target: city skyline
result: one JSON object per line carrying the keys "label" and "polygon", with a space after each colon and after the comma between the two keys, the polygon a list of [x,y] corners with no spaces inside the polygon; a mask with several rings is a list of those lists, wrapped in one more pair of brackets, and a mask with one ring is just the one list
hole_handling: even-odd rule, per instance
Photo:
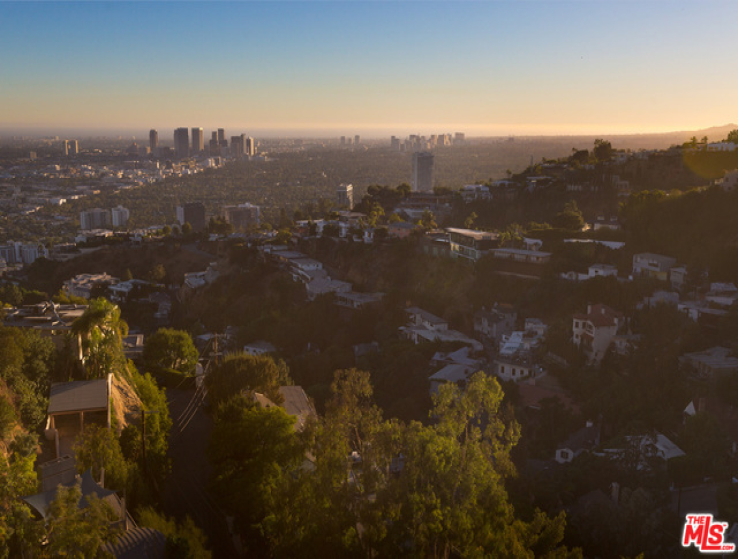
{"label": "city skyline", "polygon": [[[33,3],[0,3],[0,46],[12,55],[0,62],[0,132],[28,130],[46,133],[69,129],[143,133],[150,129],[173,130],[184,125],[245,131],[250,135],[360,135],[365,138],[463,132],[470,136],[662,132],[706,128],[738,120],[731,101],[738,79],[732,73],[732,22],[738,13],[738,6],[727,2],[557,2],[247,3]],[[228,49],[212,48],[204,38],[217,35],[227,41]],[[181,41],[194,35],[203,41]]]}

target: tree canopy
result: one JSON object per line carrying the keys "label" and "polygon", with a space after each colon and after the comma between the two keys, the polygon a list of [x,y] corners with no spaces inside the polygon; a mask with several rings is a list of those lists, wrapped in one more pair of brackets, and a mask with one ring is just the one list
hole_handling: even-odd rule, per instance
{"label": "tree canopy", "polygon": [[256,356],[243,353],[238,353],[226,357],[219,366],[206,376],[206,384],[211,402],[217,406],[243,391],[249,391],[262,393],[275,403],[281,403],[283,399],[279,391],[279,386],[291,384],[287,367],[282,360],[276,362],[271,356],[263,355]]}
{"label": "tree canopy", "polygon": [[450,384],[441,387],[434,401],[431,425],[382,420],[380,411],[372,402],[372,387],[367,373],[353,369],[336,372],[326,416],[302,435],[314,465],[297,471],[284,470],[278,481],[272,484],[268,499],[270,513],[262,523],[275,555],[312,557],[399,556],[432,557],[468,556],[527,557],[551,555],[566,556],[568,552],[558,546],[563,536],[564,514],[552,519],[537,511],[529,523],[516,518],[503,481],[514,472],[509,453],[519,437],[519,427],[511,412],[502,406],[503,393],[497,381],[480,372],[473,376],[464,390]]}
{"label": "tree canopy", "polygon": [[157,332],[146,338],[143,353],[143,358],[148,367],[176,370],[186,375],[194,375],[199,355],[191,337],[187,332],[170,328],[160,328]]}

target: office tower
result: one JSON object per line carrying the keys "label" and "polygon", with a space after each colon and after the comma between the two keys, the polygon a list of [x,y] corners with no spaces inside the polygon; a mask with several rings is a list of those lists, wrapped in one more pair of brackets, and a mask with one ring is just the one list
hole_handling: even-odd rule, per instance
{"label": "office tower", "polygon": [[231,143],[231,153],[232,157],[236,158],[240,157],[244,155],[245,151],[244,152],[245,135],[241,134],[243,135],[237,136],[232,136],[230,141]]}
{"label": "office tower", "polygon": [[178,159],[182,159],[188,157],[189,153],[189,132],[187,128],[177,128],[174,133],[174,143],[175,157]]}
{"label": "office tower", "polygon": [[354,145],[359,145],[360,143],[360,135],[355,135],[354,138]]}
{"label": "office tower", "polygon": [[225,135],[225,131],[223,128],[219,128],[217,131],[218,144],[222,147],[227,147],[228,145],[227,139],[226,139]]}
{"label": "office tower", "polygon": [[336,191],[337,195],[337,202],[339,207],[351,210],[353,207],[353,186],[350,184],[344,184],[339,185]]}
{"label": "office tower", "polygon": [[193,232],[199,232],[204,230],[206,225],[205,216],[205,208],[203,204],[199,202],[194,202],[192,203],[187,203],[182,206],[177,207],[176,214],[180,225],[184,225],[185,223],[189,223]]}
{"label": "office tower", "polygon": [[192,127],[192,153],[197,154],[204,151],[204,134],[202,128],[196,128]]}
{"label": "office tower", "polygon": [[158,131],[152,128],[149,133],[149,146],[152,154],[156,154],[158,149],[159,141],[158,135]]}
{"label": "office tower", "polygon": [[245,153],[250,157],[256,156],[256,145],[255,140],[251,137],[247,137],[245,140]]}
{"label": "office tower", "polygon": [[80,212],[80,229],[85,230],[98,229],[108,227],[112,225],[111,213],[109,210],[98,208]]}
{"label": "office tower", "polygon": [[432,191],[433,187],[433,175],[434,157],[431,153],[425,152],[415,152],[413,155],[413,172],[412,183],[413,191]]}
{"label": "office tower", "polygon": [[76,140],[71,140],[69,141],[68,142],[68,153],[70,156],[74,156],[78,155],[79,151],[78,141]]}
{"label": "office tower", "polygon": [[130,214],[129,210],[120,205],[111,210],[112,226],[115,227],[126,227]]}
{"label": "office tower", "polygon": [[341,146],[345,146],[346,144],[346,138],[345,136],[341,136],[340,139],[340,144]]}
{"label": "office tower", "polygon": [[391,149],[398,151],[400,151],[401,147],[401,140],[395,136],[391,136]]}
{"label": "office tower", "polygon": [[62,143],[62,152],[64,156],[68,156],[69,146],[69,142],[66,140],[65,139]]}
{"label": "office tower", "polygon": [[456,131],[454,139],[454,143],[463,143],[465,140],[465,133],[457,132]]}
{"label": "office tower", "polygon": [[247,203],[234,206],[224,206],[223,211],[226,222],[233,225],[234,230],[239,231],[247,230],[251,225],[258,226],[260,222],[260,207]]}

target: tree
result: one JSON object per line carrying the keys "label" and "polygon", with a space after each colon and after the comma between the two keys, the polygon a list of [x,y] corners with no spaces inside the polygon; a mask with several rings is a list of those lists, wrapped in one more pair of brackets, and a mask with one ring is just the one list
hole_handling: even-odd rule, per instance
{"label": "tree", "polygon": [[198,352],[189,334],[184,331],[167,328],[160,328],[156,333],[146,338],[143,353],[143,359],[149,367],[162,369],[174,369],[188,376],[194,375],[199,356]]}
{"label": "tree", "polygon": [[119,532],[114,523],[117,518],[111,506],[94,495],[87,496],[84,509],[78,506],[82,497],[79,483],[73,487],[58,486],[56,496],[49,507],[49,513],[47,519],[47,535],[49,542],[49,551],[52,556],[65,556],[83,559],[100,555],[102,546],[106,543],[115,543]]}
{"label": "tree", "polygon": [[168,455],[168,439],[172,424],[165,391],[159,388],[156,383],[148,373],[144,375],[139,374],[133,366],[129,364],[130,375],[132,383],[142,403],[142,412],[153,412],[146,415],[146,435],[145,439],[146,449],[146,468],[159,482],[163,481],[170,469],[170,461]]}
{"label": "tree", "polygon": [[464,227],[467,229],[471,229],[475,221],[478,217],[479,216],[475,213],[477,212],[473,212],[465,219],[464,223]]}
{"label": "tree", "polygon": [[171,235],[172,231],[171,227],[169,225],[165,225],[162,229],[162,234],[165,236],[167,236]]}
{"label": "tree", "polygon": [[[167,542],[177,539],[184,540],[187,545],[187,553],[185,556],[192,559],[208,559],[212,556],[211,552],[207,550],[207,540],[205,535],[200,528],[199,529],[188,515],[179,525],[174,519],[168,518],[158,513],[153,509],[149,507],[145,507],[137,511],[138,521],[139,526],[151,528],[160,532],[167,538]],[[165,552],[166,558],[171,556]]]}
{"label": "tree", "polygon": [[563,210],[561,212],[557,213],[553,221],[553,226],[570,231],[580,231],[584,226],[584,221],[582,213],[577,206],[576,201],[573,200],[566,203]]}
{"label": "tree", "polygon": [[353,370],[337,371],[324,420],[319,420],[305,440],[315,460],[310,470],[283,474],[274,485],[269,515],[263,525],[277,555],[291,555],[307,549],[310,556],[403,556],[432,557],[471,556],[566,556],[566,550],[557,547],[563,536],[564,513],[552,520],[536,510],[530,523],[516,519],[506,494],[504,480],[514,472],[509,452],[520,436],[520,429],[510,410],[501,406],[503,394],[498,382],[481,372],[473,375],[464,391],[451,384],[441,387],[431,414],[433,425],[382,420],[381,413],[371,401],[372,391],[368,373]]}
{"label": "tree", "polygon": [[165,267],[161,264],[157,264],[149,273],[149,280],[155,283],[163,283],[167,277],[167,273]]}
{"label": "tree", "polygon": [[0,396],[0,441],[4,440],[9,436],[16,424],[17,418],[13,406],[4,396]]}
{"label": "tree", "polygon": [[128,330],[127,325],[120,317],[120,308],[103,298],[98,298],[91,301],[87,310],[72,325],[72,332],[77,339],[82,351],[82,359],[86,379],[100,378],[111,372],[119,372],[125,365],[122,347],[122,337],[126,335]]}
{"label": "tree", "polygon": [[183,224],[182,229],[182,234],[186,236],[188,236],[192,234],[193,230],[191,224],[187,222]]}
{"label": "tree", "polygon": [[738,129],[737,129],[730,131],[727,136],[726,141],[738,144]]}
{"label": "tree", "polygon": [[260,535],[259,524],[266,516],[266,505],[270,490],[283,471],[291,473],[298,469],[303,459],[304,451],[296,436],[294,429],[295,419],[279,407],[261,408],[249,396],[237,395],[220,405],[215,416],[215,425],[208,449],[208,455],[213,468],[212,486],[227,510],[235,516],[241,531],[246,535],[251,554],[258,548],[262,548],[267,544]]}
{"label": "tree", "polygon": [[211,402],[216,406],[245,390],[262,393],[278,405],[283,399],[279,391],[281,385],[291,384],[287,367],[283,361],[276,362],[271,356],[263,355],[256,356],[243,353],[237,353],[226,357],[219,366],[206,376],[205,380]]}
{"label": "tree", "polygon": [[601,162],[605,162],[610,160],[612,156],[613,150],[610,142],[602,139],[595,139],[593,152],[595,157],[597,161]]}
{"label": "tree", "polygon": [[93,424],[85,427],[84,431],[78,436],[74,446],[76,464],[79,474],[92,468],[92,476],[100,480],[104,468],[104,481],[106,486],[120,490],[125,489],[128,472],[128,465],[124,459],[118,439],[115,435],[114,431],[99,425]]}
{"label": "tree", "polygon": [[434,229],[438,227],[437,223],[436,223],[434,214],[430,210],[426,209],[423,213],[419,222],[420,225],[423,229],[428,230]]}
{"label": "tree", "polygon": [[412,188],[410,184],[406,183],[402,183],[396,187],[396,191],[404,198],[408,197],[412,191]]}
{"label": "tree", "polygon": [[275,244],[288,244],[292,237],[292,232],[288,229],[282,229],[278,231],[278,232],[275,238]]}
{"label": "tree", "polygon": [[40,532],[40,527],[33,517],[27,504],[20,499],[25,496],[35,494],[39,490],[37,477],[34,467],[36,457],[35,452],[24,456],[17,453],[9,456],[0,453],[0,557],[26,557],[35,556],[43,536]]}

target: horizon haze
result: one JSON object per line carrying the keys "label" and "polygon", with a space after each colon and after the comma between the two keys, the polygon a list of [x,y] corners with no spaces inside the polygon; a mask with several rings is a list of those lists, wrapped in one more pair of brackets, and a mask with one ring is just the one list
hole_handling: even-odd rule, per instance
{"label": "horizon haze", "polygon": [[652,2],[525,2],[452,3],[448,2],[351,3],[281,2],[209,3],[5,2],[0,5],[0,48],[14,55],[2,60],[0,131],[35,130],[50,134],[62,129],[141,130],[199,126],[208,129],[224,127],[249,133],[271,131],[274,136],[360,135],[367,138],[395,135],[465,132],[468,136],[573,135],[655,133],[701,129],[737,120],[731,94],[738,85],[738,77],[725,70],[732,67],[732,26],[738,6],[727,2]]}

